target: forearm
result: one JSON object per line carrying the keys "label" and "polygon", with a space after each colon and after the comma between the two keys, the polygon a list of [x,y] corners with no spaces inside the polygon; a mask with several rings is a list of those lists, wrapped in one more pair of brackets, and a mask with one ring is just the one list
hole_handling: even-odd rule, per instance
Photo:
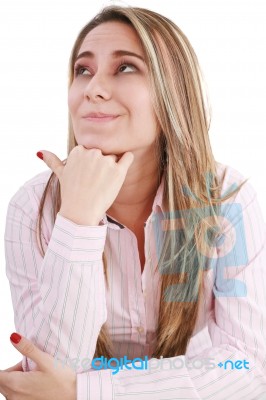
{"label": "forearm", "polygon": [[[138,362],[138,369],[129,364],[130,370],[124,368],[116,373],[110,369],[95,371],[77,374],[77,400],[105,400],[116,399],[127,400],[131,398],[142,400],[185,399],[197,399],[222,400],[229,398],[236,400],[249,399],[259,400],[266,391],[266,379],[265,374],[260,365],[237,349],[227,345],[227,350],[223,346],[211,348],[191,359],[181,356],[162,359],[150,359],[147,364]],[[244,367],[243,362],[241,368],[232,370],[232,365],[239,361],[248,358],[250,362]],[[226,369],[218,366],[219,363],[230,359]]]}
{"label": "forearm", "polygon": [[[15,323],[17,331],[22,333],[31,340],[42,350],[63,361],[76,359],[93,358],[99,332],[107,316],[105,293],[105,286],[102,259],[102,255],[106,234],[106,226],[89,227],[77,225],[58,215],[44,258],[41,257],[34,241],[27,243],[21,237],[23,244],[17,240],[16,234],[21,228],[21,219],[18,215],[17,221],[13,223],[12,229],[7,229],[6,238],[7,264],[7,271],[10,282],[13,304],[15,312]],[[23,359],[23,370],[34,369],[34,364],[29,360]]]}

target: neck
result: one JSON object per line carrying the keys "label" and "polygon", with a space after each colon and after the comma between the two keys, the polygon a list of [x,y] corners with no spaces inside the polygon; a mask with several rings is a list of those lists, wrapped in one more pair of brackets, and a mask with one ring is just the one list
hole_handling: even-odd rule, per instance
{"label": "neck", "polygon": [[107,210],[107,214],[112,217],[113,217],[123,224],[132,228],[144,223],[152,211],[152,207],[157,190],[160,183],[161,177],[158,172],[159,167],[158,162],[152,152],[148,155],[139,154],[134,152],[134,160],[128,171],[124,182],[117,197],[111,207]]}

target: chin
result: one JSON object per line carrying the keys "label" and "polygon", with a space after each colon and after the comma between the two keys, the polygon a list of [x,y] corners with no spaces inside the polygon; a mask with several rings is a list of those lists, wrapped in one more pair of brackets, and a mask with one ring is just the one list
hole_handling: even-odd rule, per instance
{"label": "chin", "polygon": [[107,149],[102,146],[100,146],[96,144],[95,145],[91,144],[90,145],[86,144],[78,143],[82,145],[87,149],[91,149],[94,148],[100,149],[103,155],[114,155],[121,156],[125,153],[120,149]]}
{"label": "chin", "polygon": [[116,146],[112,143],[112,139],[109,144],[108,142],[109,141],[105,139],[105,143],[100,143],[95,140],[90,140],[92,141],[90,142],[86,141],[83,137],[80,141],[76,139],[78,145],[81,145],[88,149],[96,148],[101,150],[103,155],[116,155],[121,157],[124,153],[131,150],[128,148],[123,149],[121,146]]}

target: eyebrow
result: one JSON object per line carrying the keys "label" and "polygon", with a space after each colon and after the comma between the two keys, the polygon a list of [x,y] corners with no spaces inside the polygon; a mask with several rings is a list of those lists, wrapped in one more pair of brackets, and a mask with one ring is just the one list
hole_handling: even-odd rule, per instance
{"label": "eyebrow", "polygon": [[[126,55],[135,57],[145,62],[144,58],[138,54],[136,54],[136,53],[124,50],[115,50],[111,55],[115,58],[117,58],[121,56],[125,56]],[[92,58],[94,58],[94,53],[90,51],[86,51],[81,53],[76,57],[74,62],[83,57]]]}

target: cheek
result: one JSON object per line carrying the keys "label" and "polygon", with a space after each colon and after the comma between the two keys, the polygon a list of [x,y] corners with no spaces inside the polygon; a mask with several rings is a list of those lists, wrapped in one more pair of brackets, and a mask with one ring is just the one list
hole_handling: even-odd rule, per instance
{"label": "cheek", "polygon": [[153,106],[150,95],[150,93],[145,91],[146,92],[142,92],[141,96],[138,96],[137,100],[139,100],[135,103],[135,107],[136,115],[139,121],[148,128],[150,128],[153,130],[156,124],[156,118]]}
{"label": "cheek", "polygon": [[142,90],[139,90],[138,93],[134,93],[136,94],[135,101],[136,106],[138,110],[142,115],[146,115],[146,118],[149,118],[152,114],[153,116],[153,109],[150,92],[149,93],[148,88],[145,88],[145,91],[142,87]]}
{"label": "cheek", "polygon": [[68,94],[68,106],[70,113],[72,113],[77,109],[78,103],[78,94],[76,88],[72,86],[73,87],[70,87]]}

